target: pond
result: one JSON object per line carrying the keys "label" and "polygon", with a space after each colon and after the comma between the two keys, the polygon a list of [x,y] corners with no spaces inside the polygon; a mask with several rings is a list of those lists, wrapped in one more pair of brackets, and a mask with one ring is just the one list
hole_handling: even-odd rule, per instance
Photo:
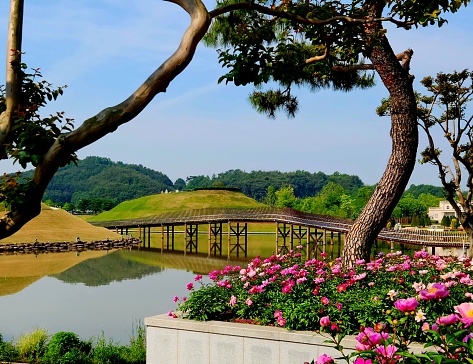
{"label": "pond", "polygon": [[[20,335],[29,333],[36,328],[45,328],[50,335],[60,331],[73,331],[83,339],[97,338],[103,334],[106,338],[127,345],[137,326],[143,323],[145,317],[165,313],[177,307],[172,297],[188,295],[186,285],[194,280],[196,274],[204,274],[204,282],[208,282],[207,273],[215,269],[221,269],[226,265],[246,265],[246,261],[229,261],[179,253],[170,254],[151,249],[134,249],[103,251],[98,250],[77,252],[30,254],[0,255],[0,332],[5,340],[17,339]],[[271,254],[272,241],[267,254],[258,250],[257,255],[267,256]]]}
{"label": "pond", "polygon": [[107,338],[127,345],[138,324],[142,324],[144,317],[164,313],[177,307],[172,298],[176,295],[181,297],[187,294],[186,285],[194,280],[196,274],[206,274],[214,269],[220,269],[227,264],[227,260],[221,260],[171,254],[132,249],[134,250],[94,251],[40,254],[36,256],[32,254],[0,256],[0,332],[5,340],[17,339],[20,335],[28,333],[37,328],[45,328],[50,335],[60,331],[73,331],[85,340],[103,335]]}

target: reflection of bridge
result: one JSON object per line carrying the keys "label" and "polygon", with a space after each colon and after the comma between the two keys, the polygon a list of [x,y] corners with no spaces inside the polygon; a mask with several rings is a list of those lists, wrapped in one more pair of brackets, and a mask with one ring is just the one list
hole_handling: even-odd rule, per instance
{"label": "reflection of bridge", "polygon": [[[198,253],[199,225],[208,225],[207,232],[208,236],[207,255],[222,255],[224,230],[222,224],[228,224],[225,235],[227,236],[227,254],[229,259],[233,252],[237,256],[247,256],[248,238],[248,223],[263,223],[274,222],[276,226],[275,231],[277,251],[284,252],[298,245],[303,246],[308,258],[315,255],[319,252],[326,252],[330,250],[332,257],[335,248],[340,256],[340,251],[345,235],[353,222],[349,220],[339,219],[327,216],[304,213],[291,209],[260,208],[256,209],[203,209],[158,215],[139,219],[98,222],[92,224],[116,230],[128,235],[129,229],[137,229],[144,245],[150,246],[151,232],[161,234],[161,250],[175,250],[175,226],[184,226],[184,240],[185,246],[184,253]],[[466,234],[457,232],[416,230],[401,230],[383,229],[378,236],[378,240],[389,243],[394,251],[394,244],[413,245],[426,248],[430,247],[434,255],[436,247],[451,249],[467,249],[469,245]]]}

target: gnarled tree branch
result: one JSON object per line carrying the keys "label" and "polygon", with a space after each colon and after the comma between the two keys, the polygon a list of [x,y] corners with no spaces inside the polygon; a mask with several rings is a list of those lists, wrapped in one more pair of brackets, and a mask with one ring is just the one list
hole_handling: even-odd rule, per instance
{"label": "gnarled tree branch", "polygon": [[98,140],[107,134],[114,131],[121,125],[133,119],[145,108],[158,93],[165,92],[171,81],[183,71],[193,58],[197,46],[210,25],[211,19],[209,14],[201,0],[167,0],[182,7],[191,16],[191,22],[184,34],[177,50],[132,94],[124,101],[115,106],[104,109],[94,116],[88,119],[77,129],[69,133],[61,135],[50,148],[35,170],[32,182],[34,187],[28,198],[28,203],[20,206],[17,210],[10,212],[0,220],[0,239],[8,236],[20,229],[24,224],[39,214],[41,200],[47,186],[59,167],[69,158],[70,154]]}
{"label": "gnarled tree branch", "polygon": [[400,27],[408,29],[416,23],[410,21],[408,22],[400,21],[391,17],[374,17],[354,18],[346,16],[336,16],[326,19],[320,19],[308,18],[284,11],[271,8],[260,5],[253,2],[246,2],[242,3],[238,3],[220,7],[209,12],[210,16],[214,18],[220,15],[236,10],[243,10],[241,9],[254,10],[263,14],[275,16],[295,21],[301,24],[322,26],[337,22],[367,24],[375,22],[390,22]]}

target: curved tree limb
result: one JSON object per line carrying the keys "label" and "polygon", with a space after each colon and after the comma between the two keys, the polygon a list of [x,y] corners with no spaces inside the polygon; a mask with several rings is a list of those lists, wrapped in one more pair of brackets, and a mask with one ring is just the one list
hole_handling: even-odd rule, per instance
{"label": "curved tree limb", "polygon": [[125,100],[117,105],[104,109],[94,116],[88,119],[77,129],[69,133],[61,135],[50,148],[35,170],[32,182],[34,187],[28,196],[28,202],[16,210],[10,212],[0,220],[0,239],[10,235],[17,231],[26,223],[40,213],[42,197],[47,186],[57,170],[69,158],[70,154],[98,140],[107,134],[113,132],[121,125],[133,119],[145,108],[158,93],[165,92],[171,81],[183,71],[193,58],[197,46],[210,25],[211,19],[209,14],[201,0],[167,0],[181,6],[191,16],[191,22],[184,34],[177,50],[155,71],[149,77],[138,89]]}
{"label": "curved tree limb", "polygon": [[[0,116],[0,145],[4,144],[8,137],[12,127],[14,115],[18,107],[21,88],[21,80],[19,75],[21,67],[21,52],[22,36],[23,10],[24,0],[11,0],[9,20],[6,61],[6,110]],[[1,147],[0,158],[4,158],[5,153]]]}

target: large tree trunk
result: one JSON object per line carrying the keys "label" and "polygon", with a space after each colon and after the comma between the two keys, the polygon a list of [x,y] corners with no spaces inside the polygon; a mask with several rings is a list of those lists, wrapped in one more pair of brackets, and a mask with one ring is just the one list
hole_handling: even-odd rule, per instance
{"label": "large tree trunk", "polygon": [[418,142],[418,133],[416,111],[416,102],[412,84],[412,78],[409,74],[408,70],[403,67],[392,50],[386,38],[384,36],[379,45],[374,46],[369,57],[389,92],[391,99],[391,128],[392,150],[387,167],[372,196],[347,234],[341,262],[346,266],[352,266],[357,259],[369,260],[372,244],[381,230],[386,224],[406,187],[415,165]]}

